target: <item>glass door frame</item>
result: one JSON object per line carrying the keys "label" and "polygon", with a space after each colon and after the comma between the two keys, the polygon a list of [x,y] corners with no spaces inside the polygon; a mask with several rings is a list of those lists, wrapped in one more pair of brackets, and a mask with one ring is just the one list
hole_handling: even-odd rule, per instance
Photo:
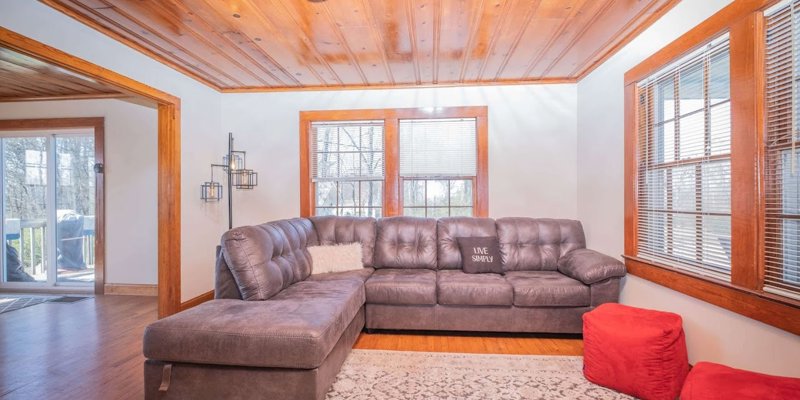
{"label": "glass door frame", "polygon": [[[0,138],[45,137],[47,152],[47,189],[46,200],[47,226],[54,232],[46,236],[47,280],[43,282],[6,282],[5,209],[5,190],[0,190],[0,234],[4,245],[0,247],[0,271],[2,275],[0,282],[0,291],[48,292],[55,293],[85,293],[104,294],[105,263],[104,204],[104,118],[61,118],[57,119],[0,120]],[[90,285],[68,282],[58,282],[56,255],[57,236],[56,231],[56,178],[57,168],[56,137],[94,135],[95,181],[95,227],[94,246],[95,256],[94,284]],[[5,182],[4,150],[0,143],[0,179]]]}

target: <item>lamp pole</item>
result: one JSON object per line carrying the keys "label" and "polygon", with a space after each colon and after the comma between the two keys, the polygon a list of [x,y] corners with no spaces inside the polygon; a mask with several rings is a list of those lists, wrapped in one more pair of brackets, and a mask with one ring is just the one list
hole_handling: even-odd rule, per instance
{"label": "lamp pole", "polygon": [[228,207],[229,229],[232,229],[233,225],[232,223],[233,215],[233,185],[232,181],[233,175],[232,173],[234,161],[233,154],[233,136],[232,132],[229,132],[228,149],[228,164],[227,169],[228,203]]}

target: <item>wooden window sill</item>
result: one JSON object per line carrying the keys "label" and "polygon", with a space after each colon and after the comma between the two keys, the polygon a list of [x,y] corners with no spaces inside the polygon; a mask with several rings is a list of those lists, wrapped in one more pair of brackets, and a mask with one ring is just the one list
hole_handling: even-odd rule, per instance
{"label": "wooden window sill", "polygon": [[698,299],[795,334],[800,335],[800,302],[794,300],[764,292],[741,287],[722,281],[646,261],[634,256],[623,256],[628,272],[633,275],[642,278]]}

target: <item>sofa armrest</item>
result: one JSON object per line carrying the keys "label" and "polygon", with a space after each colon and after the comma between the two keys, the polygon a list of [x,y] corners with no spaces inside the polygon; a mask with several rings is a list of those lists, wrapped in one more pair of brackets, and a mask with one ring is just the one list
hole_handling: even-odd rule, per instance
{"label": "sofa armrest", "polygon": [[623,263],[611,257],[593,250],[585,249],[576,249],[568,253],[559,259],[558,264],[558,271],[587,285],[591,285],[598,282],[611,278],[622,278],[626,273],[626,269]]}

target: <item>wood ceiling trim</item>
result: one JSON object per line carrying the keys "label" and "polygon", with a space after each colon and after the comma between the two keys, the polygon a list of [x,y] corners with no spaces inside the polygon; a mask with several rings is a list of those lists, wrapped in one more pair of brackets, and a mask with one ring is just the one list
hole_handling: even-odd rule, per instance
{"label": "wood ceiling trim", "polygon": [[107,94],[74,94],[59,96],[41,96],[19,97],[10,97],[0,96],[0,103],[17,102],[51,101],[70,100],[86,100],[109,99],[122,99],[130,97],[120,93],[109,93]]}
{"label": "wood ceiling trim", "polygon": [[668,12],[682,0],[666,0],[658,9],[647,17],[641,23],[635,24],[629,24],[624,27],[622,31],[630,29],[624,36],[614,44],[610,46],[606,44],[584,63],[580,67],[575,69],[573,75],[577,77],[578,81],[584,78],[623,48],[645,30],[651,26]]}
{"label": "wood ceiling trim", "polygon": [[551,49],[552,47],[564,33],[564,32],[570,24],[575,16],[585,5],[587,0],[580,0],[579,5],[571,8],[567,18],[562,21],[557,29],[555,34],[551,35],[547,43],[536,55],[532,57],[523,75],[524,77],[528,78],[532,77],[533,70],[535,69],[544,57]]}
{"label": "wood ceiling trim", "polygon": [[214,82],[199,71],[195,71],[169,59],[117,32],[104,26],[98,22],[80,13],[65,5],[59,0],[38,0],[45,4],[89,27],[118,41],[161,63],[178,71],[196,80],[205,85],[218,91],[222,89],[220,85]]}
{"label": "wood ceiling trim", "polygon": [[434,84],[413,84],[358,85],[336,86],[281,87],[277,87],[267,88],[263,87],[237,88],[229,88],[220,90],[221,93],[260,93],[281,92],[322,91],[372,90],[399,89],[444,88],[455,87],[505,86],[526,85],[574,84],[578,82],[577,78],[567,77],[556,77],[552,78],[521,80],[506,80],[474,82],[453,82]]}

